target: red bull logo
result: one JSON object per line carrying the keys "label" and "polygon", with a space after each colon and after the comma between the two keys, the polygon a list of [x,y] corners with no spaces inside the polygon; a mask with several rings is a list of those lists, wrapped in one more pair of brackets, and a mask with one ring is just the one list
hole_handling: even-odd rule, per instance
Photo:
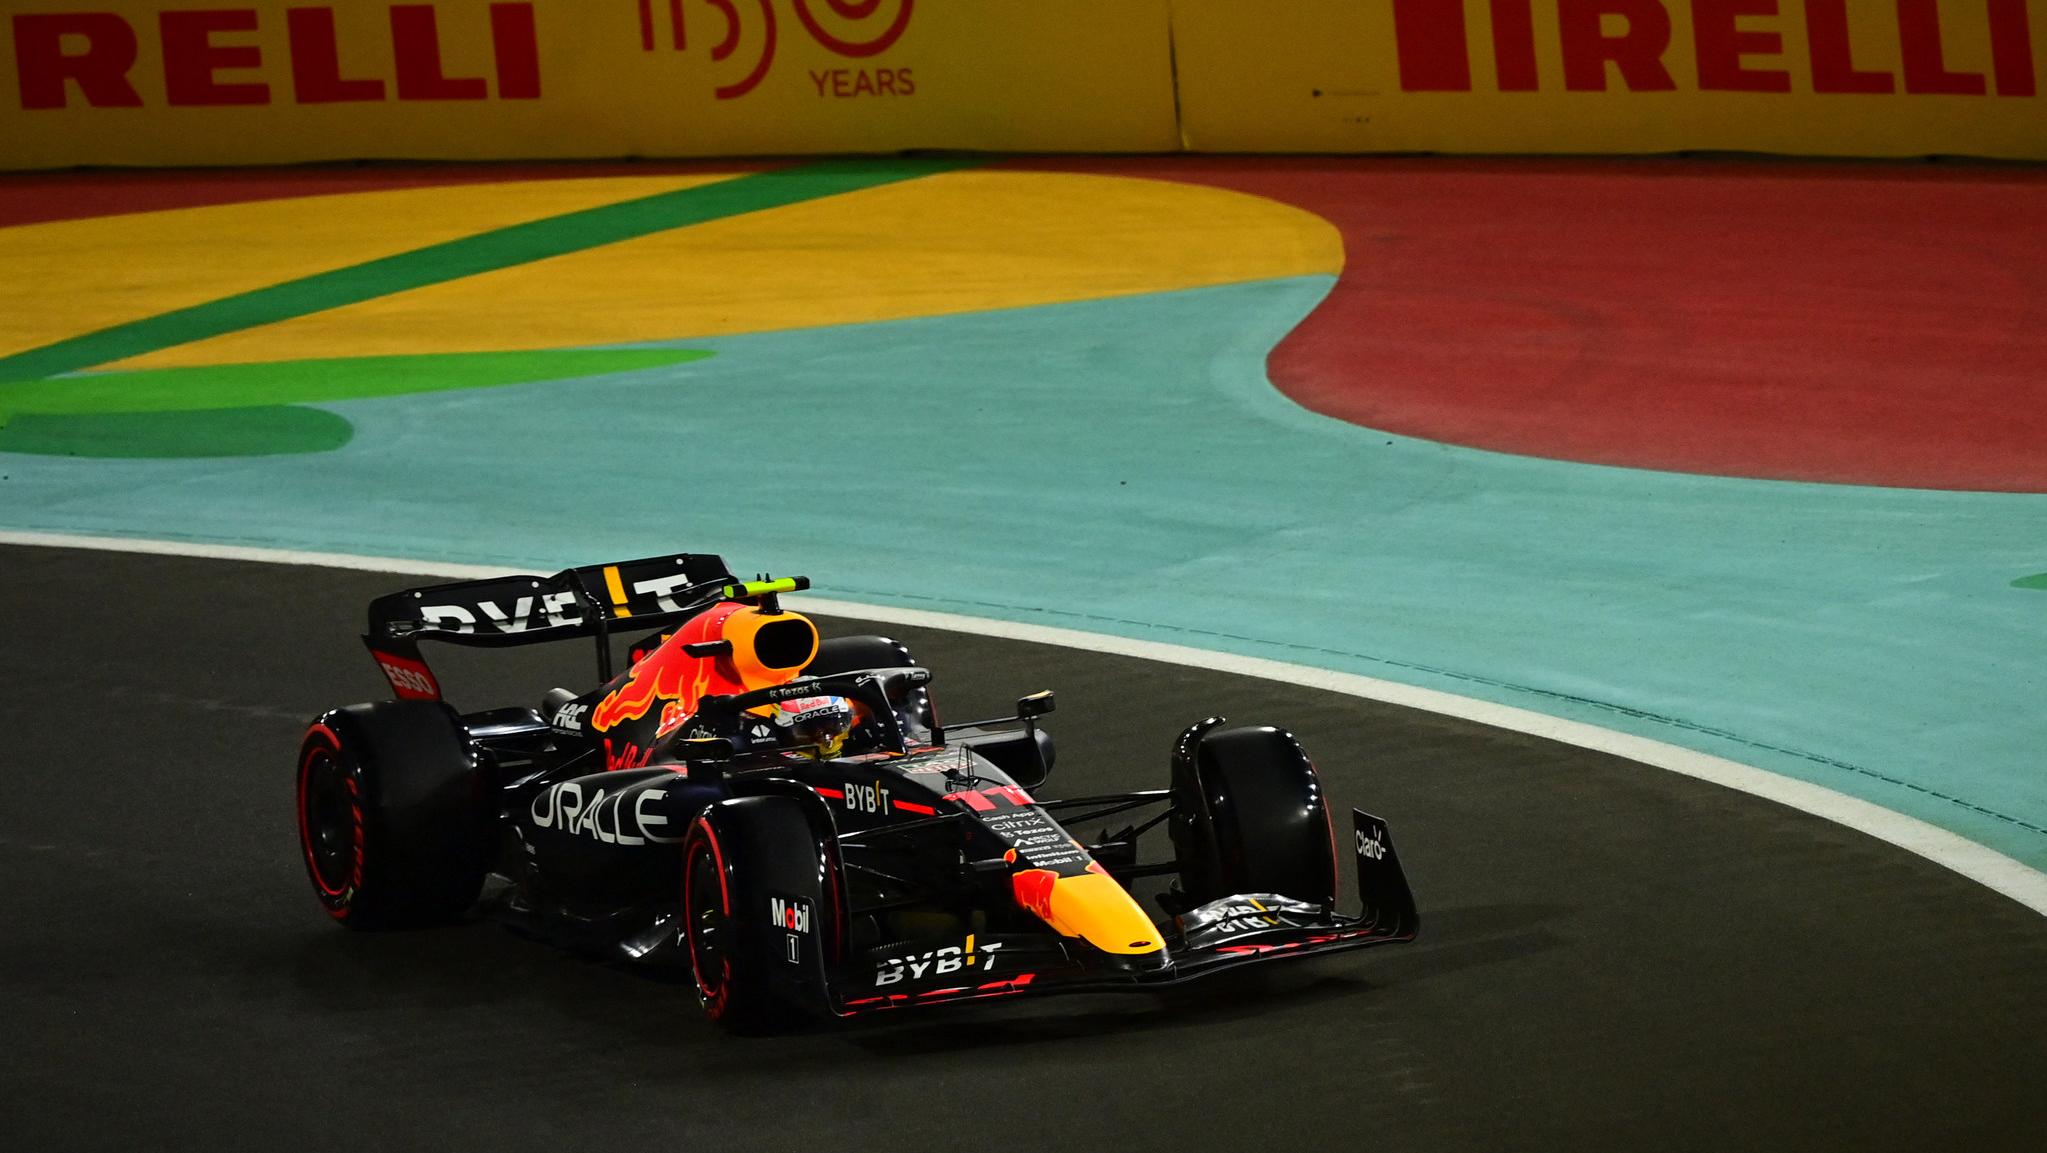
{"label": "red bull logo", "polygon": [[1051,901],[1053,890],[1058,880],[1058,875],[1050,870],[1040,869],[1026,869],[1013,874],[1011,879],[1014,899],[1020,907],[1043,919],[1049,920],[1052,914]]}
{"label": "red bull logo", "polygon": [[625,743],[623,748],[614,750],[611,739],[607,737],[603,742],[606,770],[614,772],[642,768],[646,766],[651,757],[651,749],[643,748],[629,741]]}
{"label": "red bull logo", "polygon": [[[817,632],[808,619],[793,613],[770,613],[741,602],[726,602],[699,614],[633,666],[625,679],[599,702],[591,716],[591,729],[601,733],[648,716],[659,702],[662,706],[655,737],[674,731],[696,712],[700,701],[708,694],[734,694],[790,681],[817,652]],[[689,646],[712,641],[725,641],[721,656],[696,656],[687,651]]]}
{"label": "red bull logo", "polygon": [[661,724],[672,729],[696,709],[697,704],[709,691],[734,692],[740,689],[717,674],[716,659],[695,657],[684,650],[686,645],[718,637],[726,618],[741,610],[741,604],[727,604],[716,607],[695,618],[631,668],[626,680],[602,699],[592,713],[591,726],[596,732],[607,732],[620,725],[645,718],[659,701],[674,707],[664,707]]}
{"label": "red bull logo", "polygon": [[712,662],[688,655],[672,639],[634,667],[627,681],[602,698],[592,715],[592,728],[599,732],[606,732],[624,723],[645,718],[658,700],[676,703],[683,716],[694,712],[696,703],[710,689],[713,678]]}

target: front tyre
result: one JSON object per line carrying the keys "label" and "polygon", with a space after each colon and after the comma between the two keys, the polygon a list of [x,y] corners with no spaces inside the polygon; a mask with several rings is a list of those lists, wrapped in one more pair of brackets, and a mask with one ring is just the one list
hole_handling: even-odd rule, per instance
{"label": "front tyre", "polygon": [[1337,888],[1333,828],[1318,773],[1292,733],[1270,726],[1222,729],[1217,717],[1188,728],[1174,751],[1171,783],[1173,811],[1168,827],[1178,857],[1181,893],[1194,905],[1237,894],[1270,893],[1333,909]]}
{"label": "front tyre", "polygon": [[299,749],[296,812],[303,859],[318,900],[331,917],[349,928],[367,929],[431,925],[457,920],[477,899],[489,866],[489,815],[477,753],[452,710],[440,702],[396,701],[345,707],[322,716],[307,732]]}
{"label": "front tyre", "polygon": [[827,972],[845,953],[842,891],[828,816],[795,795],[738,797],[713,805],[693,821],[684,839],[682,898],[684,940],[701,1006],[711,1020],[734,1033],[756,1033],[786,1027],[808,1015],[828,1012]]}

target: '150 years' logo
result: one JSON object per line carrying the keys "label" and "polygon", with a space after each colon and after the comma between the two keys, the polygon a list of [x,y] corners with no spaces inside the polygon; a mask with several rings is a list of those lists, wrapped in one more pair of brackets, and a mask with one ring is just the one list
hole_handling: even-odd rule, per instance
{"label": "'150 years' logo", "polygon": [[[745,66],[745,72],[713,89],[718,100],[738,99],[757,88],[772,70],[784,26],[778,18],[779,0],[637,0],[641,50],[651,52],[664,47],[675,52],[690,52],[693,34],[698,44],[708,44],[711,63],[722,66],[736,57],[743,63],[728,66],[735,72]],[[915,0],[787,0],[787,7],[810,38],[839,57],[864,62],[885,53],[899,41],[911,22]],[[910,67],[871,67],[863,66],[808,71],[819,97],[908,96],[915,94],[915,78]]]}

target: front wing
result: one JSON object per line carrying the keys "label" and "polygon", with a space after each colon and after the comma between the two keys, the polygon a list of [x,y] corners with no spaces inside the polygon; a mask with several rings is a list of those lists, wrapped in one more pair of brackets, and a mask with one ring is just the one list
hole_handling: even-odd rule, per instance
{"label": "front wing", "polygon": [[1010,934],[889,946],[875,950],[833,982],[833,1010],[843,1017],[877,1010],[1032,994],[1074,992],[1145,992],[1173,987],[1229,970],[1291,957],[1318,956],[1376,945],[1414,940],[1420,926],[1412,895],[1384,821],[1354,809],[1354,847],[1363,912],[1355,917],[1274,894],[1240,894],[1212,901],[1175,918],[1162,953],[1119,958],[1052,934]]}

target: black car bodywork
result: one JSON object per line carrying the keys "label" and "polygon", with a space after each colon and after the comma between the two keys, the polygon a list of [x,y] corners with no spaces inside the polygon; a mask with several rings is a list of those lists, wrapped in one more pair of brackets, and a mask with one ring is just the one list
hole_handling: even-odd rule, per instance
{"label": "black car bodywork", "polygon": [[[1337,913],[1339,847],[1318,774],[1292,735],[1272,727],[1223,728],[1219,717],[1189,726],[1171,753],[1167,788],[1043,801],[1035,796],[1053,765],[1049,691],[1020,699],[1016,716],[959,727],[936,723],[924,670],[901,645],[875,636],[819,641],[807,619],[781,608],[778,595],[809,586],[803,578],[741,582],[715,556],[683,555],[409,590],[373,602],[366,642],[400,699],[333,710],[313,725],[300,752],[298,818],[306,864],[322,904],[342,923],[370,928],[460,917],[494,876],[498,912],[537,935],[639,961],[687,964],[711,1016],[743,1026],[799,1013],[836,1018],[897,1007],[1044,992],[1164,987],[1234,967],[1414,938],[1416,907],[1384,821],[1354,809],[1348,848],[1365,906],[1357,916]],[[418,641],[494,646],[594,637],[601,684],[584,694],[552,689],[540,703],[460,715],[445,704]],[[862,721],[836,756],[788,746],[762,716],[779,703],[825,695],[855,701]],[[1131,886],[1141,877],[1171,878],[1156,917],[1143,911]],[[611,638],[626,630],[654,630],[633,644],[630,668],[612,675]],[[1172,853],[1146,860],[1139,843],[1164,839]]]}

